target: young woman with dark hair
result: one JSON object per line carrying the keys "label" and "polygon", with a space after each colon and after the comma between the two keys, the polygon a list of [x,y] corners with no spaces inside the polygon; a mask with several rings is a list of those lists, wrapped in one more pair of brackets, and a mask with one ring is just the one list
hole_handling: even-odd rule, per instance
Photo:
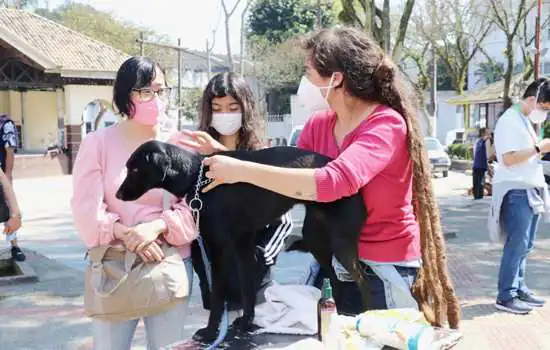
{"label": "young woman with dark hair", "polygon": [[[347,27],[335,27],[317,32],[306,41],[306,75],[302,80],[298,92],[298,99],[315,112],[304,127],[297,146],[329,156],[334,160],[321,169],[288,169],[241,161],[233,158],[216,155],[204,160],[209,169],[206,175],[214,180],[204,191],[223,183],[246,182],[294,198],[323,202],[329,202],[360,192],[368,209],[368,218],[362,231],[359,244],[359,255],[369,277],[372,298],[371,308],[419,307],[434,325],[442,325],[446,317],[451,327],[459,327],[459,305],[446,264],[445,246],[440,223],[439,212],[430,179],[430,168],[417,120],[417,113],[411,101],[413,94],[406,89],[398,68],[373,39],[360,30]],[[337,307],[347,313],[359,313],[369,306],[362,305],[357,288],[337,261],[332,261],[341,284]]]}
{"label": "young woman with dark hair", "polygon": [[[254,95],[247,81],[234,73],[227,72],[218,74],[211,79],[205,88],[202,99],[198,131],[193,132],[183,131],[190,138],[180,141],[182,145],[197,149],[203,154],[210,154],[218,151],[231,150],[255,150],[263,147],[262,136],[263,129],[260,117],[257,112]],[[279,220],[257,233],[257,243],[258,249],[255,270],[257,290],[257,303],[264,301],[264,291],[271,283],[271,266],[275,263],[277,255],[283,248],[286,236],[292,231],[292,221],[288,212]],[[204,308],[209,309],[209,291],[204,268],[204,264],[197,242],[192,244],[192,257],[193,265],[199,277]],[[235,263],[225,282],[226,288],[229,294],[228,309],[233,310],[242,309],[239,278]]]}
{"label": "young woman with dark hair", "polygon": [[[144,142],[160,137],[158,124],[164,114],[169,94],[163,71],[156,63],[145,57],[132,57],[123,63],[118,71],[114,87],[113,104],[124,118],[119,124],[92,132],[83,139],[73,168],[73,194],[71,205],[75,225],[85,244],[90,248],[105,245],[122,245],[128,250],[137,253],[144,262],[161,261],[165,258],[159,245],[166,243],[179,248],[182,257],[185,261],[190,285],[193,277],[190,255],[190,244],[196,237],[197,233],[190,209],[184,199],[180,200],[164,191],[157,189],[151,190],[134,202],[124,202],[117,199],[115,195],[126,174],[125,164],[134,150]],[[142,318],[145,326],[148,349],[157,349],[182,340],[188,299],[164,312]],[[130,349],[139,318],[121,321],[110,321],[94,318],[92,322],[94,349]],[[169,206],[165,207],[165,195]]]}

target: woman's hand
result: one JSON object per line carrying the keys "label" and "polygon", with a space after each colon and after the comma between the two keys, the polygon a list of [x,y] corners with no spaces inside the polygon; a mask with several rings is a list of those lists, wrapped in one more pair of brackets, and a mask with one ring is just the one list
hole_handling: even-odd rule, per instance
{"label": "woman's hand", "polygon": [[137,254],[146,262],[153,262],[157,261],[159,262],[163,260],[164,259],[164,255],[162,250],[160,246],[157,242],[152,242],[147,245],[140,251]]}
{"label": "woman's hand", "polygon": [[18,230],[22,225],[21,216],[19,215],[14,215],[10,217],[10,218],[6,223],[4,228],[4,232],[7,236],[8,235]]}
{"label": "woman's hand", "polygon": [[209,155],[216,152],[223,151],[227,151],[227,148],[217,141],[211,136],[207,133],[203,131],[198,131],[182,130],[181,134],[185,136],[177,140],[177,144],[178,144],[184,147],[189,147],[196,150],[203,155]]}
{"label": "woman's hand", "polygon": [[156,241],[158,237],[165,229],[165,224],[161,219],[152,221],[139,224],[135,226],[128,231],[123,238],[124,244],[130,251],[135,252],[140,252],[147,246],[151,243]]}
{"label": "woman's hand", "polygon": [[206,172],[205,177],[214,180],[201,191],[206,192],[221,184],[225,183],[230,184],[240,182],[244,182],[244,176],[247,171],[246,167],[248,163],[231,157],[219,155],[213,156],[203,160],[204,165],[208,166],[209,170]]}

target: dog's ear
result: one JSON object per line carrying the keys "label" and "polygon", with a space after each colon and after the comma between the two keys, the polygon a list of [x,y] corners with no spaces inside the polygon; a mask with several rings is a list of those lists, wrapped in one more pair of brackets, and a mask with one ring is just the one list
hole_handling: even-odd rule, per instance
{"label": "dog's ear", "polygon": [[164,170],[170,167],[170,160],[166,153],[160,152],[154,152],[154,153],[146,155],[146,161],[153,164],[159,168],[163,169]]}

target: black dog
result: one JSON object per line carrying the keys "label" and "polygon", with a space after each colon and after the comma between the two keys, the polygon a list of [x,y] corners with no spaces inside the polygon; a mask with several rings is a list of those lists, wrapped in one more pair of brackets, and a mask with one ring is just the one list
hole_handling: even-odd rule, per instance
{"label": "black dog", "polygon": [[[256,287],[250,267],[254,266],[255,242],[254,234],[271,223],[298,203],[305,204],[306,214],[303,225],[301,246],[310,251],[319,263],[330,275],[336,298],[338,294],[338,282],[332,266],[332,255],[336,257],[358,284],[363,296],[364,305],[369,305],[369,290],[365,273],[359,264],[357,246],[361,228],[366,219],[366,210],[362,197],[358,194],[329,203],[319,203],[294,199],[245,183],[238,183],[229,185],[221,185],[210,191],[200,195],[203,205],[200,211],[200,233],[210,248],[212,276],[211,310],[207,326],[196,333],[194,339],[210,343],[215,339],[224,309],[225,296],[224,275],[229,262],[236,258],[240,280],[243,305],[243,315],[235,324],[240,332],[251,331],[254,317],[255,295]],[[178,197],[186,197],[189,203],[194,198],[202,167],[202,157],[177,146],[157,141],[150,141],[137,148],[127,162],[127,176],[117,192],[116,197],[126,201],[136,200],[149,190],[155,188],[163,188]],[[242,160],[288,168],[321,168],[332,159],[316,153],[292,147],[276,147],[253,151],[235,151],[218,153]],[[190,203],[191,208],[196,208],[198,203]]]}

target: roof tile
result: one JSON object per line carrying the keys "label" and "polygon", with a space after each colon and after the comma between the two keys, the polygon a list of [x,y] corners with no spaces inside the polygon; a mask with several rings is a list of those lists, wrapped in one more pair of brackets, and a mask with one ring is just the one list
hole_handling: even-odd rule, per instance
{"label": "roof tile", "polygon": [[121,51],[113,47],[50,20],[27,11],[8,9],[0,9],[0,25],[37,50],[52,60],[64,70],[87,71],[116,72],[120,66],[129,56]]}

